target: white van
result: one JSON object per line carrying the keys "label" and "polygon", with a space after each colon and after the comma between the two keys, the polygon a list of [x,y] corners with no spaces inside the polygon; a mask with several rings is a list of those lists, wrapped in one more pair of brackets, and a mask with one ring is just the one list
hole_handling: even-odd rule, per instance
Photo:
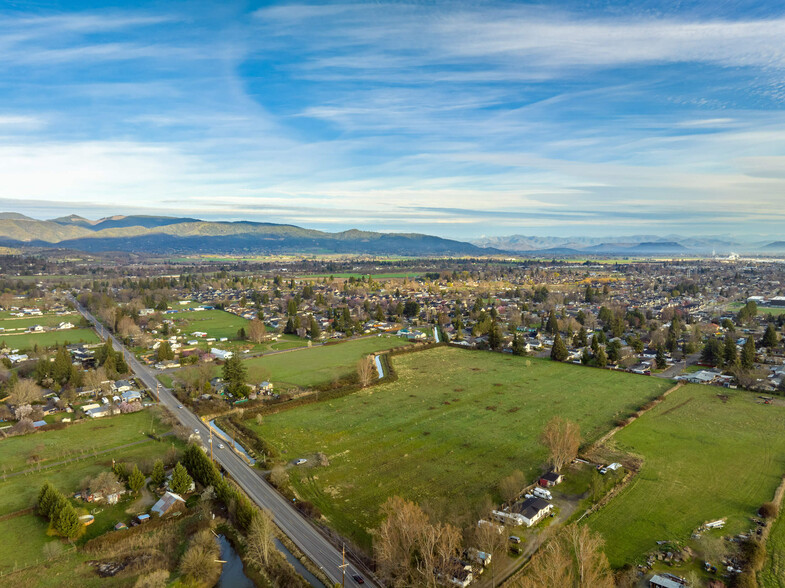
{"label": "white van", "polygon": [[539,487],[538,487],[533,490],[533,495],[540,498],[548,500],[552,500],[552,496],[549,490]]}

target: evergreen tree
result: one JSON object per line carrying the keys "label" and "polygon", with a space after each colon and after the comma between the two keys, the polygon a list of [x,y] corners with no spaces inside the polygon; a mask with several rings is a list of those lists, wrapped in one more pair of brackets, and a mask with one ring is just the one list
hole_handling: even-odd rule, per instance
{"label": "evergreen tree", "polygon": [[123,354],[116,354],[116,370],[118,374],[127,374],[130,370],[124,357]]}
{"label": "evergreen tree", "polygon": [[[309,335],[312,340],[317,340],[321,335],[321,330],[318,321],[312,315],[310,322]],[[377,305],[377,309],[381,309]]]}
{"label": "evergreen tree", "polygon": [[61,535],[67,538],[74,538],[79,534],[80,528],[80,522],[77,513],[71,504],[66,500],[64,504],[59,510],[53,522],[54,529]]}
{"label": "evergreen tree", "polygon": [[550,356],[552,360],[559,361],[563,361],[567,359],[568,355],[568,351],[557,330],[554,339],[554,341]]}
{"label": "evergreen tree", "polygon": [[591,356],[588,350],[588,348],[584,347],[581,357],[581,362],[584,366],[589,364],[591,360]]}
{"label": "evergreen tree", "polygon": [[778,337],[774,327],[774,323],[769,323],[764,334],[762,341],[762,346],[769,348],[769,349],[777,346],[778,342]]}
{"label": "evergreen tree", "polygon": [[139,469],[137,465],[134,465],[134,469],[129,476],[128,481],[128,485],[132,492],[136,493],[143,487],[145,480],[145,476]]}
{"label": "evergreen tree", "polygon": [[72,363],[70,354],[64,345],[58,349],[55,359],[52,365],[52,377],[54,381],[61,385],[66,384],[70,378],[71,374]]}
{"label": "evergreen tree", "polygon": [[606,367],[608,362],[608,358],[604,349],[601,346],[595,356],[595,362],[598,367],[602,368]]}
{"label": "evergreen tree", "polygon": [[292,317],[288,318],[287,322],[284,328],[284,334],[293,334],[295,333],[294,322],[292,318],[290,318]]}
{"label": "evergreen tree", "polygon": [[162,341],[157,350],[157,360],[160,362],[174,359],[174,353],[168,341]]}
{"label": "evergreen tree", "polygon": [[501,329],[497,322],[494,320],[488,334],[488,341],[490,349],[495,350],[499,350],[503,343],[503,338],[502,334]]}
{"label": "evergreen tree", "polygon": [[655,359],[657,368],[664,369],[667,365],[665,353],[665,349],[661,344],[657,348],[656,355]]}
{"label": "evergreen tree", "polygon": [[156,488],[161,486],[164,482],[166,478],[164,466],[163,461],[159,459],[155,461],[151,475],[151,482]]}
{"label": "evergreen tree", "polygon": [[234,355],[225,361],[223,368],[223,378],[226,383],[226,388],[228,392],[235,396],[239,396],[243,397],[247,396],[248,390],[246,385],[247,377],[247,372],[246,367],[238,356]]}
{"label": "evergreen tree", "polygon": [[546,327],[546,331],[550,334],[555,335],[559,331],[558,326],[558,322],[555,313],[553,309],[551,309],[547,323]]}
{"label": "evergreen tree", "polygon": [[37,514],[49,518],[60,494],[48,480],[40,489],[36,503]]}
{"label": "evergreen tree", "polygon": [[714,337],[710,337],[705,344],[701,353],[701,358],[702,362],[715,366],[722,367],[723,357],[723,351],[722,344]]}
{"label": "evergreen tree", "polygon": [[735,339],[731,333],[727,333],[725,336],[723,350],[723,360],[725,365],[731,367],[737,363],[738,359],[737,349]]}
{"label": "evergreen tree", "polygon": [[599,338],[596,332],[592,339],[590,348],[591,346],[592,353],[596,355],[599,349]]}
{"label": "evergreen tree", "polygon": [[513,355],[522,356],[526,354],[524,342],[522,336],[516,332],[513,339],[512,348]]}
{"label": "evergreen tree", "polygon": [[169,485],[171,491],[178,494],[182,494],[188,492],[193,481],[184,466],[179,462],[176,463]]}
{"label": "evergreen tree", "polygon": [[754,365],[756,349],[754,340],[752,336],[749,336],[746,340],[741,353],[741,366],[745,369],[752,369]]}
{"label": "evergreen tree", "polygon": [[609,342],[607,346],[607,359],[612,363],[617,363],[621,358],[621,344],[618,340],[614,340]]}

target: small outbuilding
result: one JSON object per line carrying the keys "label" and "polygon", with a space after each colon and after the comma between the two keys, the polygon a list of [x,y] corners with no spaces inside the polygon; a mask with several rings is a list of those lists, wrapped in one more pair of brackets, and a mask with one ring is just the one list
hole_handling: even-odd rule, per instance
{"label": "small outbuilding", "polygon": [[551,471],[541,476],[539,481],[539,485],[543,487],[551,487],[561,483],[563,480],[563,475],[557,472]]}
{"label": "small outbuilding", "polygon": [[160,517],[162,517],[182,509],[185,505],[185,500],[177,494],[167,491],[152,508],[151,512],[156,514]]}

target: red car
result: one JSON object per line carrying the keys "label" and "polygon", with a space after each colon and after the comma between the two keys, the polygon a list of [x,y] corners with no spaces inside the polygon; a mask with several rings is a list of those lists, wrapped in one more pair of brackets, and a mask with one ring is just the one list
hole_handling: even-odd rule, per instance
{"label": "red car", "polygon": [[364,580],[360,575],[356,574],[352,576],[353,580],[359,584],[364,584]]}

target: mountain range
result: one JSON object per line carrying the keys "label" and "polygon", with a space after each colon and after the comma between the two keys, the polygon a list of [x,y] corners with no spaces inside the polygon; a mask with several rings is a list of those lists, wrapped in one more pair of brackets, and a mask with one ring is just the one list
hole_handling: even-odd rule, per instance
{"label": "mountain range", "polygon": [[15,247],[61,248],[92,252],[123,252],[156,254],[189,253],[361,254],[421,256],[447,255],[476,256],[511,254],[539,257],[606,256],[626,256],[633,257],[727,255],[733,252],[769,255],[785,253],[785,241],[744,243],[723,237],[684,238],[677,235],[632,235],[621,237],[544,237],[517,235],[502,237],[485,237],[468,242],[415,233],[385,233],[355,230],[332,233],[290,225],[244,221],[206,221],[194,218],[154,216],[112,216],[92,221],[74,214],[48,220],[39,220],[17,213],[0,213],[0,245]]}
{"label": "mountain range", "polygon": [[155,254],[188,253],[324,253],[424,256],[431,255],[488,255],[503,253],[493,248],[482,248],[469,243],[416,233],[383,233],[353,230],[331,233],[289,225],[243,221],[231,222],[204,221],[199,219],[152,216],[113,216],[93,221],[74,215],[47,220],[38,220],[15,213],[1,213],[0,218],[0,245],[22,247],[55,247],[91,252],[130,252]]}

